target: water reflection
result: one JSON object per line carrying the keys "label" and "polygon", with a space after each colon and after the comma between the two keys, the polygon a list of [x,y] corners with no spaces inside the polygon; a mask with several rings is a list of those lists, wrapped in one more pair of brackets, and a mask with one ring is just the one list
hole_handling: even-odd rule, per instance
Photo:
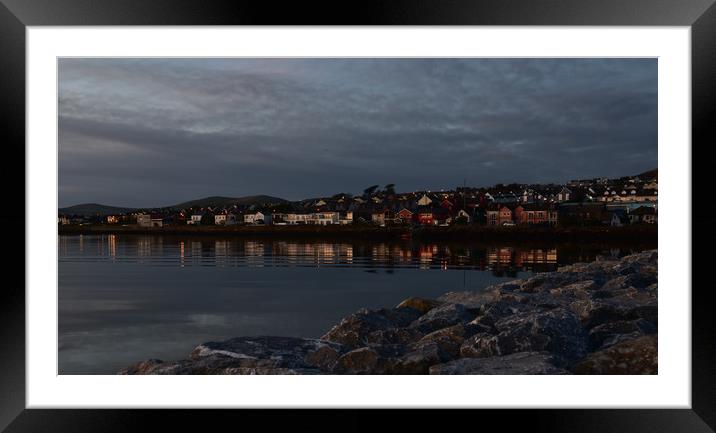
{"label": "water reflection", "polygon": [[59,236],[58,245],[59,327],[59,374],[112,374],[129,364],[150,358],[182,359],[200,342],[252,335],[275,335],[318,338],[342,318],[362,307],[379,308],[395,305],[410,296],[433,298],[450,291],[481,290],[490,285],[513,278],[527,278],[534,272],[554,269],[563,264],[591,260],[597,255],[623,255],[642,248],[592,245],[495,245],[464,242],[390,242],[256,239],[121,235],[89,236]]}
{"label": "water reflection", "polygon": [[58,247],[60,261],[73,262],[105,261],[116,262],[133,262],[156,266],[272,267],[352,267],[370,269],[413,268],[427,270],[448,270],[455,269],[489,271],[499,276],[514,275],[519,271],[545,272],[555,270],[558,266],[579,261],[591,261],[598,255],[621,256],[643,248],[601,248],[597,246],[578,247],[570,246],[535,246],[491,245],[468,243],[426,243],[406,241],[392,242],[355,242],[264,240],[200,238],[181,238],[154,236],[85,235],[81,236],[60,236]]}

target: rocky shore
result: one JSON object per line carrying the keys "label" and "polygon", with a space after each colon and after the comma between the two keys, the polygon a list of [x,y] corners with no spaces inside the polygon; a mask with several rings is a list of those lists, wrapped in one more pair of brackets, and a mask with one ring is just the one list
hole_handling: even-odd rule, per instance
{"label": "rocky shore", "polygon": [[199,345],[183,360],[166,362],[154,359],[141,362],[122,370],[119,374],[658,374],[657,348],[657,250],[651,250],[614,260],[601,257],[595,262],[565,266],[554,272],[536,274],[527,280],[516,280],[488,287],[481,291],[449,292],[434,300],[409,298],[393,308],[374,310],[362,309],[346,317],[319,339],[283,337],[242,337]]}

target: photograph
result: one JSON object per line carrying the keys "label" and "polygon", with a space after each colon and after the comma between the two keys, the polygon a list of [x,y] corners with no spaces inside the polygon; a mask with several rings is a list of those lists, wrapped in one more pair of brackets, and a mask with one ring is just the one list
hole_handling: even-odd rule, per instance
{"label": "photograph", "polygon": [[[57,61],[57,375],[658,375],[658,226],[659,58],[644,57],[59,57]],[[690,219],[689,206],[684,206],[684,223]]]}

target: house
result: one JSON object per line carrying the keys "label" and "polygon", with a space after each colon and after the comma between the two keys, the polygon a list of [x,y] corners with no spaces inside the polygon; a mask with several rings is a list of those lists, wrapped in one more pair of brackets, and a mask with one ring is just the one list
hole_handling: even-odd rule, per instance
{"label": "house", "polygon": [[345,211],[343,214],[339,215],[339,224],[343,225],[352,224],[353,222],[353,211]]}
{"label": "house", "polygon": [[143,227],[152,227],[152,216],[149,214],[143,213],[141,213],[136,215],[136,221],[138,226]]}
{"label": "house", "polygon": [[606,213],[608,217],[604,222],[608,225],[615,227],[620,227],[630,223],[628,215],[626,211],[622,209],[614,209]]}
{"label": "house", "polygon": [[428,194],[423,194],[423,196],[418,200],[417,204],[420,206],[429,206],[432,202],[432,200],[426,195]]}
{"label": "house", "polygon": [[231,225],[235,225],[238,223],[237,216],[232,213],[223,213],[214,215],[214,225],[223,225],[227,226]]}
{"label": "house", "polygon": [[244,222],[247,224],[251,224],[255,225],[260,224],[271,224],[271,214],[265,214],[259,211],[253,213],[248,213],[244,215]]}
{"label": "house", "polygon": [[657,222],[657,213],[655,208],[650,206],[641,206],[630,212],[629,215],[630,222],[633,224],[653,224]]}
{"label": "house", "polygon": [[414,214],[409,210],[405,208],[402,208],[396,215],[395,223],[402,223],[404,224],[409,223],[412,221]]}
{"label": "house", "polygon": [[571,203],[564,203],[560,204],[558,210],[560,225],[577,225],[581,226],[588,225],[601,225],[606,218],[605,214],[606,210],[605,204],[601,202],[575,202]]}
{"label": "house", "polygon": [[307,221],[309,224],[322,225],[327,225],[338,224],[339,220],[339,212],[332,211],[330,212],[320,212],[309,214],[309,217]]}
{"label": "house", "polygon": [[434,225],[435,223],[433,215],[433,212],[430,210],[422,210],[417,213],[417,220],[419,224],[424,225]]}
{"label": "house", "polygon": [[106,220],[108,224],[118,224],[120,221],[121,217],[118,215],[108,215],[106,218]]}
{"label": "house", "polygon": [[63,215],[58,218],[58,224],[63,225],[69,225],[70,223],[70,219],[66,216]]}
{"label": "house", "polygon": [[565,187],[563,187],[559,192],[556,197],[558,202],[562,202],[569,201],[573,193],[572,192],[569,188]]}
{"label": "house", "polygon": [[440,207],[433,210],[433,222],[435,225],[444,226],[450,225],[452,221],[452,218],[449,210],[445,208]]}
{"label": "house", "polygon": [[535,204],[526,204],[518,206],[514,209],[514,220],[516,224],[523,225],[556,225],[556,211],[553,211],[554,221],[550,221],[550,212],[552,209],[546,204],[537,203]]}
{"label": "house", "polygon": [[466,223],[470,223],[472,220],[468,212],[463,209],[460,209],[457,213],[455,219],[456,223],[458,221],[462,221]]}
{"label": "house", "polygon": [[373,212],[371,215],[371,220],[374,224],[382,226],[385,226],[386,222],[386,216],[387,212],[385,211],[376,211],[378,212]]}
{"label": "house", "polygon": [[495,204],[490,204],[486,210],[487,226],[502,226],[507,225],[514,224],[513,219],[513,212],[510,208],[505,205]]}
{"label": "house", "polygon": [[189,220],[187,220],[187,224],[190,225],[200,225],[203,217],[203,214],[192,214]]}
{"label": "house", "polygon": [[153,227],[163,227],[165,221],[164,217],[160,214],[151,214],[150,217],[150,226]]}

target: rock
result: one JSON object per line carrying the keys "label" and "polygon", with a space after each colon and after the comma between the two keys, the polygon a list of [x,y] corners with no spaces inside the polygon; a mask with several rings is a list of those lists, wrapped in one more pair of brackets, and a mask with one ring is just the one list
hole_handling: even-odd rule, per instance
{"label": "rock", "polygon": [[636,297],[625,294],[608,298],[600,298],[585,300],[578,300],[569,305],[569,309],[575,313],[579,318],[582,324],[586,329],[590,329],[601,324],[616,321],[627,321],[642,318],[656,324],[658,319],[658,308],[656,299],[651,297]]}
{"label": "rock", "polygon": [[164,362],[158,359],[148,359],[150,360],[143,361],[121,370],[120,370],[118,374],[125,375],[139,375],[152,374],[153,371],[160,369]]}
{"label": "rock", "polygon": [[403,354],[404,347],[394,346],[375,346],[358,348],[351,351],[340,356],[334,365],[332,372],[336,374],[389,374],[397,363],[397,357]]}
{"label": "rock", "polygon": [[432,309],[437,307],[443,304],[443,302],[435,300],[426,299],[417,297],[413,297],[406,299],[396,306],[396,308],[412,308],[417,310],[424,314]]}
{"label": "rock", "polygon": [[368,345],[381,345],[402,344],[406,345],[413,342],[417,341],[422,338],[424,334],[418,330],[413,328],[391,328],[384,330],[379,330],[371,332],[367,335],[365,340]]}
{"label": "rock", "polygon": [[461,304],[447,303],[433,309],[410,324],[411,328],[417,329],[424,333],[428,333],[438,329],[444,328],[461,323],[466,323],[474,319],[477,315],[476,310],[468,308]]}
{"label": "rock", "polygon": [[190,358],[195,360],[212,355],[220,355],[242,360],[242,367],[253,367],[260,361],[270,361],[271,366],[283,368],[329,368],[342,352],[346,352],[345,348],[338,344],[322,340],[287,337],[241,337],[219,342],[208,342],[199,346],[190,354]]}
{"label": "rock", "polygon": [[458,357],[460,353],[460,348],[465,338],[472,331],[472,327],[468,326],[469,330],[462,324],[458,324],[450,327],[437,330],[425,336],[417,342],[410,346],[414,348],[421,348],[433,344],[444,353],[443,359],[448,358],[452,359]]}
{"label": "rock", "polygon": [[546,352],[520,352],[503,356],[498,356],[487,358],[464,358],[445,363],[432,366],[429,370],[429,374],[434,375],[442,374],[447,375],[468,374],[475,375],[479,374],[484,375],[515,375],[519,374],[540,375],[558,375],[569,374],[569,372],[554,365],[554,359],[552,355]]}
{"label": "rock", "polygon": [[610,291],[620,289],[625,289],[630,287],[641,288],[645,288],[650,285],[657,282],[657,278],[656,275],[651,275],[639,273],[632,273],[627,275],[623,275],[609,280],[601,287],[601,290]]}
{"label": "rock", "polygon": [[645,335],[657,333],[657,328],[655,324],[643,319],[628,321],[621,321],[606,323],[595,327],[590,330],[588,335],[589,347],[591,351],[603,349],[626,340],[638,338]]}
{"label": "rock", "polygon": [[649,335],[634,339],[624,341],[602,350],[590,354],[574,366],[573,370],[574,374],[607,374],[611,375],[622,374],[636,375],[645,374],[658,374],[658,339],[656,335]]}
{"label": "rock", "polygon": [[[494,300],[495,296],[492,290],[489,287],[483,291],[473,291],[453,292],[449,292],[437,298],[440,302],[459,304],[463,305],[468,308],[478,308],[484,304]],[[516,284],[515,287],[519,287]]]}
{"label": "rock", "polygon": [[546,351],[552,353],[560,365],[566,365],[583,357],[587,349],[586,335],[576,315],[570,311],[561,308],[543,312],[535,311],[515,314],[499,320],[495,325],[497,334],[479,333],[466,340],[461,347],[461,356],[466,357],[481,357],[501,356],[518,352],[533,351]]}
{"label": "rock", "polygon": [[501,299],[499,301],[484,305],[480,310],[480,315],[470,324],[478,324],[486,326],[490,328],[494,327],[497,321],[505,317],[530,310],[535,310],[529,305],[518,301]]}
{"label": "rock", "polygon": [[431,343],[421,344],[413,350],[399,357],[389,371],[390,374],[428,374],[430,366],[446,362],[454,359],[454,356],[445,352],[436,342],[429,342]]}
{"label": "rock", "polygon": [[241,337],[219,342],[210,342],[197,346],[186,360],[174,362],[162,362],[158,360],[145,361],[122,371],[121,374],[294,374],[317,373],[330,370],[337,359],[346,350],[340,345],[320,340],[288,337]]}
{"label": "rock", "polygon": [[376,331],[385,331],[394,328],[400,328],[405,327],[422,315],[421,311],[408,307],[403,308],[374,310],[362,309],[342,319],[341,322],[320,338],[323,340],[338,343],[345,346],[350,349],[361,347],[369,344],[369,335]]}

